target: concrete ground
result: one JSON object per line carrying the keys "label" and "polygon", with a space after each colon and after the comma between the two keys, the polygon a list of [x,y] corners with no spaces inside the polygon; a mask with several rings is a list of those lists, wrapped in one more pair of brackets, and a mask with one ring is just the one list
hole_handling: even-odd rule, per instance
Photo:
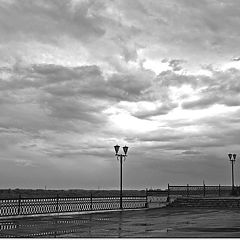
{"label": "concrete ground", "polygon": [[128,211],[117,211],[100,213],[51,216],[28,217],[12,219],[0,219],[0,238],[9,237],[33,237],[35,238],[40,237],[51,238],[49,237],[66,238],[87,238],[92,237],[96,238],[100,237],[104,238],[109,237],[111,238],[116,237],[135,238],[142,237],[146,238],[151,237],[155,237],[159,238],[164,237],[174,238],[179,237],[199,237],[203,238],[214,237],[240,237],[240,210],[214,209],[185,209],[163,208],[148,209]]}

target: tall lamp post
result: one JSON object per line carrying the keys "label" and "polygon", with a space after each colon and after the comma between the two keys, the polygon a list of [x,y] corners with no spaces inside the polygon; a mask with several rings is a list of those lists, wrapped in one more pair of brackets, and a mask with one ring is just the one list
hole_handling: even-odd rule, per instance
{"label": "tall lamp post", "polygon": [[228,155],[232,165],[232,195],[234,192],[234,163],[236,160],[236,154],[233,154],[229,153]]}
{"label": "tall lamp post", "polygon": [[114,146],[115,151],[115,155],[117,158],[118,161],[120,158],[120,209],[123,209],[122,204],[122,161],[124,158],[124,162],[127,156],[128,147],[126,146],[123,147],[124,154],[118,154],[120,146],[119,145],[115,145],[117,146]]}

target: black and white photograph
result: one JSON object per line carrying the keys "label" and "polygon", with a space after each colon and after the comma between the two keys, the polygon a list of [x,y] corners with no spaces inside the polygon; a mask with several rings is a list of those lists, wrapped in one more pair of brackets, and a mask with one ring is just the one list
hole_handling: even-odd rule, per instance
{"label": "black and white photograph", "polygon": [[240,238],[240,0],[0,0],[0,238],[104,238]]}

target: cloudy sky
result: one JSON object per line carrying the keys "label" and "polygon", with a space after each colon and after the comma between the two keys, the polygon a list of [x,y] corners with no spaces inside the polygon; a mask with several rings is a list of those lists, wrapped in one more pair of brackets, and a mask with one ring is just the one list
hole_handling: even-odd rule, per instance
{"label": "cloudy sky", "polygon": [[[206,184],[231,184],[231,166],[227,156],[228,151],[239,153],[240,130],[240,1],[203,0],[199,1],[187,0],[74,0],[70,1],[60,0],[37,1],[29,0],[0,0],[0,188],[45,188],[60,188],[119,189],[119,164],[114,155],[113,145],[129,146],[129,155],[124,164],[123,181],[125,189],[143,189],[153,187],[165,188],[168,184],[202,184],[204,179]],[[235,165],[236,184],[240,184],[240,158]]]}

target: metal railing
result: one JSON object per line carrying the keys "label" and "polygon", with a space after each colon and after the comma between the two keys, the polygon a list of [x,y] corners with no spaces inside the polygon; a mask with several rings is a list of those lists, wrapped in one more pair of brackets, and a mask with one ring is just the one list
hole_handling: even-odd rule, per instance
{"label": "metal railing", "polygon": [[[147,192],[148,200],[151,196],[153,197],[154,196],[159,198],[163,197],[162,198],[166,197],[168,202],[170,199],[170,197],[176,197],[181,196],[188,197],[222,197],[231,196],[232,194],[232,186],[217,185],[217,186],[202,184],[204,185],[172,185],[168,184],[168,188],[164,190],[157,189],[153,190],[147,190]],[[235,187],[235,193],[236,195],[240,195],[240,187]]]}
{"label": "metal railing", "polygon": [[[115,196],[111,197],[96,197],[92,196],[86,197],[63,197],[55,196],[57,197],[37,198],[22,198],[20,194],[18,198],[10,199],[0,199],[0,217],[5,216],[29,215],[42,214],[56,213],[73,212],[90,211],[107,210],[112,210],[120,208],[120,198]],[[123,196],[123,208],[126,209],[144,208],[147,207],[147,196]]]}
{"label": "metal railing", "polygon": [[177,185],[170,185],[168,184],[167,194],[168,196],[169,197],[173,195],[176,196],[194,196],[199,197],[197,196],[206,197],[213,197],[230,196],[232,191],[232,186],[223,186],[219,184],[218,186],[214,186],[200,185],[191,186],[187,184],[188,185],[175,186]]}

